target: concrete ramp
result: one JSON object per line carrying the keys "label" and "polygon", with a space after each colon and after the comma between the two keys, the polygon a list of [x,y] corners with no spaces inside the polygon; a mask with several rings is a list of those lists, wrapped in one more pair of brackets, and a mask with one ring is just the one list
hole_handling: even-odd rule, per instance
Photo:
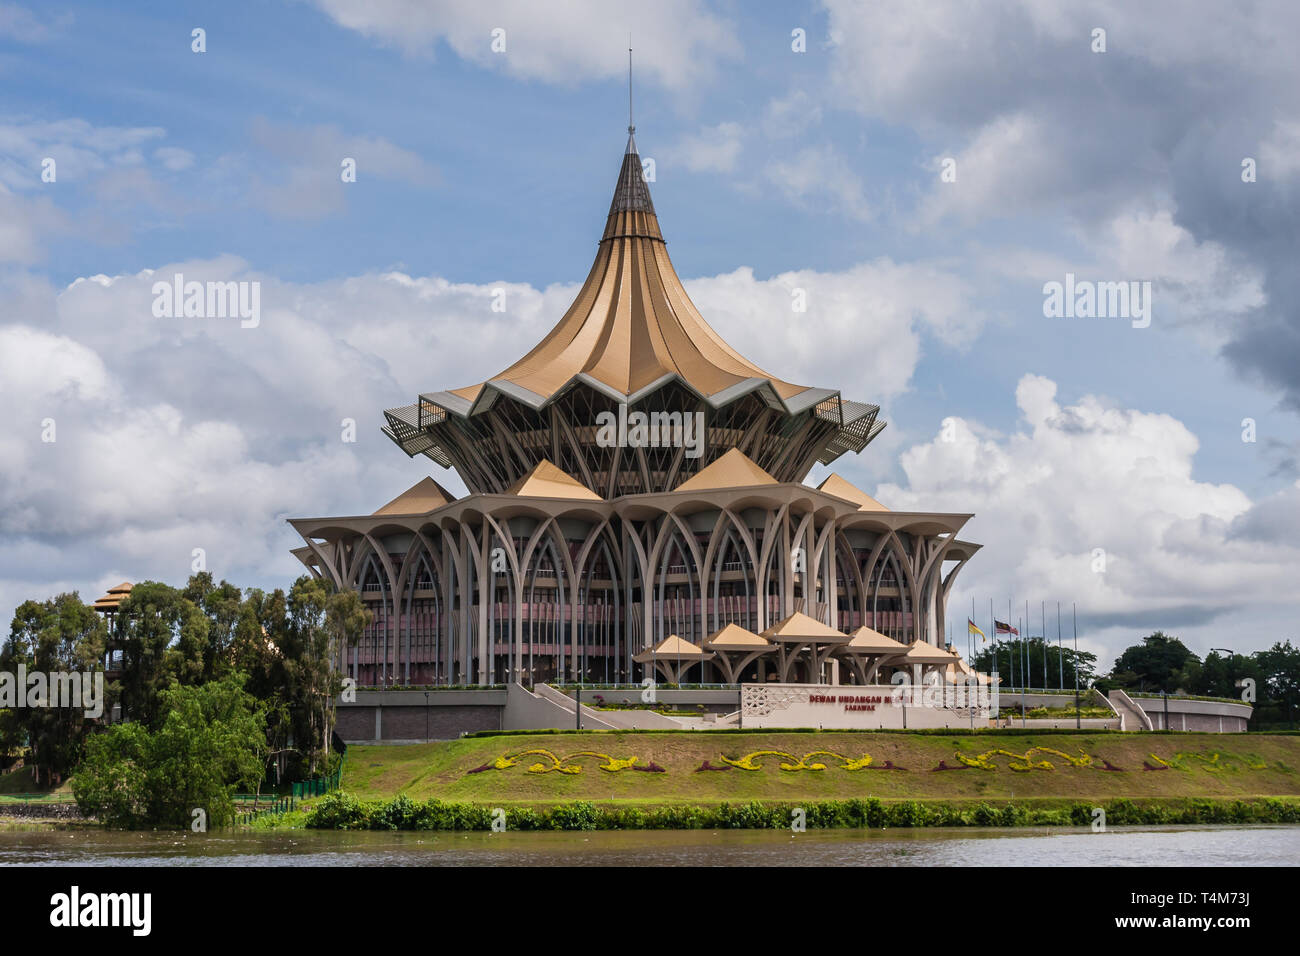
{"label": "concrete ramp", "polygon": [[[584,704],[582,708],[583,729],[599,729],[605,727],[620,729],[683,729],[683,725],[677,720],[652,711],[631,709],[625,710],[595,710]],[[570,717],[569,727],[575,726],[573,718],[574,699],[547,683],[535,688],[536,694],[565,708]]]}
{"label": "concrete ramp", "polygon": [[[507,686],[507,697],[503,720],[503,729],[512,730],[576,729],[575,701],[546,684],[538,685],[533,693],[521,685],[512,683]],[[603,719],[603,715],[583,705],[582,712],[582,729],[606,730],[621,729],[616,725]]]}
{"label": "concrete ramp", "polygon": [[1127,694],[1120,690],[1113,690],[1108,695],[1108,701],[1120,718],[1120,730],[1125,731],[1152,730],[1153,726],[1149,717]]}

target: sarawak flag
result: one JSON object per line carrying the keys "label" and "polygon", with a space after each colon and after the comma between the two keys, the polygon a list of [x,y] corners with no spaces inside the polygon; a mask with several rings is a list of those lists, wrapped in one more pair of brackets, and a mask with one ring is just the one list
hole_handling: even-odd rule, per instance
{"label": "sarawak flag", "polygon": [[968,617],[968,633],[977,634],[984,640],[987,640],[986,636],[982,630],[971,620]]}
{"label": "sarawak flag", "polygon": [[1000,634],[1012,634],[1019,636],[1018,629],[1006,623],[995,620],[995,633]]}

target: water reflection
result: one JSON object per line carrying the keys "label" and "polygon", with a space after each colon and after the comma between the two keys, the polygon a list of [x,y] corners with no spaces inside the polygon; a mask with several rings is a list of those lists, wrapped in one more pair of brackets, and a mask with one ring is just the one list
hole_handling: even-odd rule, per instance
{"label": "water reflection", "polygon": [[1203,866],[1296,865],[1300,858],[1300,827],[1293,826],[1114,828],[1103,834],[1085,829],[937,829],[870,831],[810,831],[800,834],[766,831],[727,831],[487,833],[394,833],[305,831],[190,833],[125,833],[91,830],[0,830],[0,865],[107,865],[118,866],[231,865],[342,866],[378,865],[461,866],[579,865],[644,866],[839,866],[1030,865]]}

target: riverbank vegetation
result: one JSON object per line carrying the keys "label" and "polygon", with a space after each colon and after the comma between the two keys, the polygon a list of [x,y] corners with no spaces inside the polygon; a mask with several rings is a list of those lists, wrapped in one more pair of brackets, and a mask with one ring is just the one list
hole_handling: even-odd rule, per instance
{"label": "riverbank vegetation", "polygon": [[350,747],[342,787],[362,801],[384,801],[402,794],[417,802],[433,798],[494,806],[540,806],[578,801],[649,806],[689,802],[810,801],[860,798],[1013,801],[1063,798],[1085,800],[1197,798],[1246,799],[1268,796],[1300,796],[1300,735],[1022,731],[1012,729],[975,732],[627,731],[487,734],[434,744]]}
{"label": "riverbank vegetation", "polygon": [[303,576],[286,592],[245,591],[205,573],[194,574],[181,590],[156,581],[136,584],[115,614],[110,626],[74,593],[20,606],[0,651],[0,673],[91,673],[105,679],[102,712],[112,723],[74,707],[19,706],[0,711],[0,768],[18,764],[38,794],[65,786],[73,774],[72,792],[83,810],[115,826],[189,825],[195,810],[202,810],[208,826],[231,822],[233,793],[242,789],[259,792],[268,775],[277,786],[323,774],[336,767],[332,748],[335,703],[343,682],[330,666],[339,646],[354,644],[371,616],[355,592],[333,592],[324,582]]}
{"label": "riverbank vegetation", "polygon": [[481,804],[432,800],[417,802],[403,795],[386,801],[363,801],[343,791],[325,796],[301,821],[312,829],[460,831],[636,830],[859,828],[1087,826],[1241,824],[1300,824],[1300,800],[1293,798],[1262,798],[1250,800],[1197,799],[1164,801],[1117,799],[1098,804],[1075,801],[994,804],[910,800],[889,802],[873,797],[830,801],[725,803],[716,805],[670,804],[655,806],[618,805],[576,801],[540,807],[496,808]]}

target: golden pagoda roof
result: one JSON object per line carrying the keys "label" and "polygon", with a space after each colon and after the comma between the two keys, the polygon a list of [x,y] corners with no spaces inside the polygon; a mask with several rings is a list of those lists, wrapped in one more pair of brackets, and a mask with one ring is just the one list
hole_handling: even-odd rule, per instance
{"label": "golden pagoda roof", "polygon": [[821,484],[817,486],[817,490],[848,500],[859,505],[858,510],[864,512],[876,511],[881,512],[886,512],[890,510],[871,496],[859,489],[837,474],[832,472]]}
{"label": "golden pagoda roof", "polygon": [[698,491],[772,484],[779,482],[737,448],[731,448],[716,460],[677,486],[673,491]]}
{"label": "golden pagoda roof", "polygon": [[377,515],[402,515],[425,514],[455,500],[454,496],[430,477],[425,477],[372,514]]}
{"label": "golden pagoda roof", "polygon": [[528,473],[508,488],[503,494],[525,497],[557,498],[602,501],[600,496],[577,480],[544,458]]}
{"label": "golden pagoda roof", "polygon": [[109,589],[105,595],[97,600],[91,605],[92,609],[99,611],[116,611],[124,600],[129,596],[133,586],[130,582],[123,582],[115,587]]}
{"label": "golden pagoda roof", "polygon": [[620,402],[632,402],[676,378],[718,408],[750,391],[762,390],[768,403],[794,413],[838,396],[836,390],[807,388],[778,379],[737,353],[705,320],[690,299],[669,258],[633,138],[629,137],[606,226],[592,267],[573,304],[546,337],[525,356],[485,383],[422,395],[421,399],[463,416],[488,408],[500,393],[539,409],[578,380]]}

